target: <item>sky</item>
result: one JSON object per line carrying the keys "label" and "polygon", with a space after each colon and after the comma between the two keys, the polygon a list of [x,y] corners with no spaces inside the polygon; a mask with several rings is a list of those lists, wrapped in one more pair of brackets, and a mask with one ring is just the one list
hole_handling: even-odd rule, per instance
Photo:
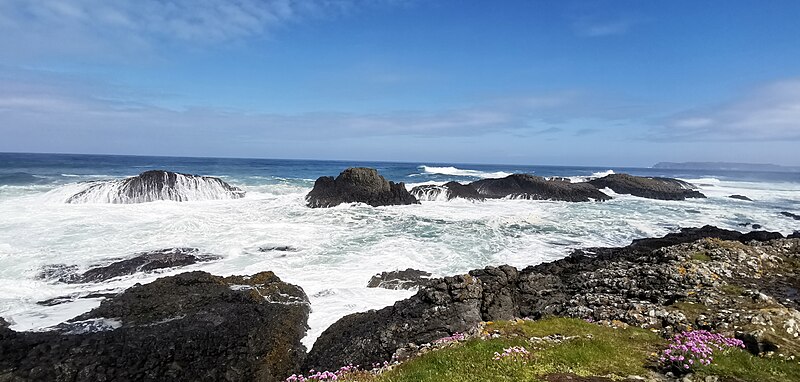
{"label": "sky", "polygon": [[725,161],[800,165],[800,9],[798,0],[619,1],[339,0],[116,0],[0,0],[0,151],[148,155],[551,165],[648,166],[660,161]]}

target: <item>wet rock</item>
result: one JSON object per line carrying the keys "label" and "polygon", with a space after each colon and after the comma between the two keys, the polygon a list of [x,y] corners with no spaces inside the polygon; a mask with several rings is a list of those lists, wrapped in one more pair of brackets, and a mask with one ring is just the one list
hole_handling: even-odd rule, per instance
{"label": "wet rock", "polygon": [[184,174],[161,170],[150,170],[136,176],[120,180],[92,182],[88,183],[88,187],[67,199],[66,203],[107,203],[124,204],[150,202],[160,200],[183,201],[223,199],[236,199],[244,197],[246,192],[215,177]]}
{"label": "wet rock", "polygon": [[61,264],[47,266],[39,273],[40,278],[55,279],[61,282],[72,283],[102,282],[117,277],[129,275],[141,272],[152,272],[157,270],[185,266],[207,261],[218,260],[218,256],[203,254],[196,248],[168,248],[158,250],[139,253],[128,259],[117,261],[105,266],[92,268],[81,274],[73,273],[77,266],[69,266]]}
{"label": "wet rock", "polygon": [[387,180],[378,174],[375,169],[367,168],[347,168],[335,178],[331,177],[321,177],[316,180],[314,187],[306,197],[307,205],[314,208],[332,207],[344,203],[363,203],[373,206],[399,205],[418,204],[419,202],[414,196],[410,194],[403,183],[395,183]]}
{"label": "wet rock", "polygon": [[800,238],[800,231],[795,231],[786,238]]}
{"label": "wet rock", "polygon": [[464,185],[460,183],[451,181],[440,186],[438,185],[423,185],[414,187],[410,192],[419,200],[437,200],[441,198],[448,200],[459,198],[470,200],[484,200],[485,198],[474,188],[470,185]]}
{"label": "wet rock", "polygon": [[429,283],[431,274],[428,272],[407,268],[409,269],[381,273],[372,277],[366,286],[369,288],[400,289],[412,289],[427,285]]}
{"label": "wet rock", "polygon": [[250,276],[217,277],[204,272],[191,272],[162,278],[148,284],[134,286],[117,296],[103,301],[99,307],[66,323],[49,332],[28,332],[0,331],[0,369],[4,378],[16,381],[109,381],[113,380],[228,381],[281,381],[299,366],[305,351],[300,339],[305,335],[309,307],[307,299],[301,288],[283,282],[270,271]]}
{"label": "wet rock", "polygon": [[0,317],[0,331],[1,331],[8,328],[10,325],[4,318]]}
{"label": "wet rock", "polygon": [[741,195],[735,194],[737,195],[732,195],[728,196],[729,198],[734,199],[746,201],[751,201],[753,200],[748,197],[743,195]]}
{"label": "wet rock", "polygon": [[755,223],[751,225],[751,228],[754,229],[761,229],[762,227],[763,226],[759,224],[755,224]]}
{"label": "wet rock", "polygon": [[541,200],[552,200],[576,202],[586,202],[591,200],[602,201],[610,200],[610,197],[588,183],[572,183],[560,180],[548,180],[542,177],[526,174],[514,174],[504,178],[492,179],[483,179],[470,183],[469,186],[476,190],[481,195],[487,198],[507,198]]}
{"label": "wet rock", "polygon": [[784,238],[783,235],[778,232],[758,231],[752,231],[742,235],[738,240],[741,242],[746,243],[753,240],[758,241],[766,241],[780,239]]}
{"label": "wet rock", "polygon": [[259,247],[258,250],[260,252],[270,252],[274,251],[285,252],[296,252],[298,249],[294,247],[290,246],[265,246],[263,247]]}
{"label": "wet rock", "polygon": [[385,308],[346,316],[329,327],[317,340],[308,355],[303,369],[332,370],[337,368],[341,365],[354,364],[368,365],[389,360],[397,349],[409,343],[428,343],[456,332],[464,332],[483,320],[480,309],[482,293],[481,282],[469,275],[440,278],[433,284],[421,290],[412,297]]}
{"label": "wet rock", "polygon": [[604,177],[588,181],[588,183],[600,189],[609,188],[619,194],[630,194],[636,196],[652,199],[669,200],[684,200],[687,198],[706,198],[703,194],[698,191],[692,189],[692,185],[686,182],[677,179],[656,177],[652,178],[634,176],[627,174],[611,174]]}
{"label": "wet rock", "polygon": [[795,220],[800,220],[800,215],[784,211],[780,213],[782,214],[781,215],[791,218]]}

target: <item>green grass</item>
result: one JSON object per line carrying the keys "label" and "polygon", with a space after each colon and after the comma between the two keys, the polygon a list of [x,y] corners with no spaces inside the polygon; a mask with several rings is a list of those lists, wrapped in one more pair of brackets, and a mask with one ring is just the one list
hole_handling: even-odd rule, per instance
{"label": "green grass", "polygon": [[741,286],[733,284],[728,284],[720,287],[719,289],[725,293],[731,296],[741,296],[744,292],[745,288]]}
{"label": "green grass", "polygon": [[692,254],[691,257],[692,260],[701,261],[708,262],[706,261],[711,261],[711,258],[704,252],[699,251]]}
{"label": "green grass", "polygon": [[[543,376],[555,373],[572,373],[581,376],[608,376],[618,380],[631,375],[647,376],[652,373],[654,355],[666,346],[666,341],[650,331],[632,327],[616,329],[567,318],[548,318],[536,321],[506,321],[487,324],[486,329],[488,333],[497,333],[501,337],[484,340],[476,339],[429,352],[406,362],[380,375],[365,373],[348,377],[344,381],[359,382],[422,382],[465,381],[469,382],[518,381],[544,381]],[[715,356],[715,364],[697,371],[698,376],[715,375],[747,381],[800,381],[800,365],[796,362],[782,361],[755,357],[743,351],[735,350]],[[511,346],[524,346],[532,353],[530,359],[525,363],[506,360],[493,361],[493,354]],[[543,337],[555,334],[580,337],[554,344],[533,346],[528,339],[532,337]]]}
{"label": "green grass", "polygon": [[723,377],[732,377],[747,381],[781,382],[788,381],[800,381],[800,364],[796,361],[784,361],[779,359],[755,357],[743,350],[736,349],[715,357],[714,362],[709,366],[698,371],[698,375],[715,375]]}

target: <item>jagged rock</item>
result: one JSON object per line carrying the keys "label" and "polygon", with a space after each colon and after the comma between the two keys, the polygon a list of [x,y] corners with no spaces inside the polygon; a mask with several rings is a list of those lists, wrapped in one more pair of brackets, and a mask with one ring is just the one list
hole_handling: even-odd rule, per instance
{"label": "jagged rock", "polygon": [[120,180],[92,182],[86,183],[87,187],[67,199],[66,203],[107,203],[124,204],[150,202],[159,200],[186,201],[222,199],[235,199],[244,197],[245,192],[239,188],[232,186],[218,178],[214,177],[184,174],[160,170],[150,170],[133,177]]}
{"label": "jagged rock", "polygon": [[485,198],[474,188],[470,185],[464,185],[460,183],[451,181],[440,186],[438,185],[423,185],[414,187],[410,192],[419,200],[436,200],[443,196],[447,200],[451,200],[457,198],[472,200],[484,200]]}
{"label": "jagged rock", "polygon": [[112,278],[134,274],[140,272],[150,272],[161,269],[185,266],[197,263],[219,259],[218,256],[203,254],[196,248],[169,248],[139,253],[128,259],[114,262],[106,266],[92,268],[81,274],[76,274],[77,267],[60,264],[46,266],[39,275],[42,279],[55,279],[61,282],[70,283],[81,283],[106,281]]}
{"label": "jagged rock", "polygon": [[18,332],[0,329],[0,380],[21,381],[109,381],[113,380],[228,381],[281,381],[299,366],[305,351],[300,339],[305,335],[309,307],[306,295],[299,287],[284,283],[270,271],[250,276],[217,277],[204,272],[191,272],[162,278],[148,284],[134,286],[117,296],[103,301],[99,307],[48,332]]}
{"label": "jagged rock", "polygon": [[789,238],[800,238],[800,231],[794,231],[793,233],[786,237]]}
{"label": "jagged rock", "polygon": [[381,273],[372,277],[367,285],[368,288],[401,289],[412,289],[427,285],[429,282],[431,274],[428,272],[407,268],[409,269]]}
{"label": "jagged rock", "polygon": [[418,200],[408,192],[403,183],[395,183],[387,180],[378,174],[375,169],[367,168],[347,168],[335,178],[331,177],[321,177],[317,179],[313,188],[306,197],[307,205],[312,208],[331,207],[344,203],[354,203],[358,202],[368,204],[374,207],[389,205],[398,205],[419,204]]}
{"label": "jagged rock", "polygon": [[703,194],[698,191],[692,189],[691,184],[677,179],[656,177],[652,178],[634,176],[627,174],[611,174],[604,177],[588,181],[588,183],[593,185],[599,189],[608,188],[619,194],[630,194],[636,196],[653,199],[668,200],[683,200],[687,198],[706,198]]}
{"label": "jagged rock", "polygon": [[285,245],[283,246],[267,246],[259,247],[258,250],[260,252],[269,252],[273,251],[286,252],[293,252],[297,251],[297,248],[290,246]]}
{"label": "jagged rock", "polygon": [[782,214],[781,215],[791,218],[795,220],[800,220],[800,215],[795,214],[788,212],[784,211],[780,213]]}
{"label": "jagged rock", "polygon": [[[756,285],[774,295],[757,304],[797,304],[790,301],[792,291],[782,286],[796,285],[799,269],[786,268],[791,256],[800,256],[800,241],[775,241],[776,233],[754,232],[747,234],[706,226],[699,228],[688,228],[661,238],[637,240],[623,248],[593,248],[576,251],[566,258],[518,270],[510,266],[492,267],[472,271],[465,275],[434,280],[412,297],[387,308],[346,316],[323,332],[308,355],[304,368],[331,369],[348,364],[369,364],[389,360],[395,350],[411,343],[420,345],[454,333],[469,330],[480,321],[499,320],[521,317],[539,318],[551,315],[581,318],[607,322],[620,321],[626,324],[659,329],[665,336],[694,327],[722,330],[744,325],[745,313],[730,313],[737,309],[751,309],[742,300],[750,297],[733,295],[720,288],[725,282]],[[791,306],[772,310],[788,317],[797,317],[798,324],[784,330],[783,350],[791,350],[787,344],[797,341],[793,333],[800,333],[800,314]],[[676,308],[674,303],[688,300],[700,306],[706,304],[718,310],[699,315]]]}
{"label": "jagged rock", "polygon": [[737,195],[732,195],[728,196],[729,198],[734,199],[746,201],[751,201],[753,200],[748,197],[743,195],[741,195],[735,194]]}
{"label": "jagged rock", "polygon": [[515,198],[539,200],[554,200],[576,202],[584,202],[592,200],[601,201],[609,201],[610,197],[588,183],[574,183],[558,180],[548,180],[542,177],[526,174],[513,174],[504,178],[494,179],[483,179],[470,183],[469,186],[475,189],[481,195],[487,198]]}

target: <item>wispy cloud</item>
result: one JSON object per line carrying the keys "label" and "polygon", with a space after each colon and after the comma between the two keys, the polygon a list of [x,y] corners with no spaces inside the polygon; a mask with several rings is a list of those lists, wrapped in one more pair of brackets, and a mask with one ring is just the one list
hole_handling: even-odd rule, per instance
{"label": "wispy cloud", "polygon": [[173,42],[201,44],[211,44],[253,37],[262,37],[283,26],[310,19],[340,16],[363,7],[379,4],[397,4],[398,0],[258,0],[219,1],[211,0],[76,0],[72,1],[54,0],[0,0],[0,57],[11,59],[10,55],[87,54],[107,54],[124,51],[135,54],[151,50],[156,42]]}
{"label": "wispy cloud", "polygon": [[[633,115],[610,113],[609,100],[593,100],[593,96],[574,91],[499,99],[461,107],[437,110],[415,110],[378,113],[362,113],[323,111],[290,114],[253,112],[215,108],[199,107],[174,109],[139,100],[152,98],[130,94],[123,101],[109,95],[125,93],[116,88],[106,89],[99,85],[87,85],[78,80],[60,79],[54,74],[47,74],[42,80],[28,70],[11,76],[0,76],[4,85],[0,90],[0,135],[7,138],[0,150],[18,151],[28,144],[43,139],[64,147],[56,151],[68,151],[77,144],[109,145],[115,142],[133,146],[178,145],[187,140],[230,147],[247,146],[257,147],[265,142],[284,141],[326,141],[356,138],[401,136],[414,137],[466,137],[493,134],[509,134],[528,137],[541,136],[553,137],[570,133],[573,120],[611,120],[629,118]],[[120,148],[119,152],[131,152],[130,148]]]}
{"label": "wispy cloud", "polygon": [[710,140],[800,140],[800,79],[795,78],[775,82],[753,90],[732,101],[718,105],[676,114],[662,122],[658,128],[653,131],[654,135],[660,138],[694,140],[703,139]]}

